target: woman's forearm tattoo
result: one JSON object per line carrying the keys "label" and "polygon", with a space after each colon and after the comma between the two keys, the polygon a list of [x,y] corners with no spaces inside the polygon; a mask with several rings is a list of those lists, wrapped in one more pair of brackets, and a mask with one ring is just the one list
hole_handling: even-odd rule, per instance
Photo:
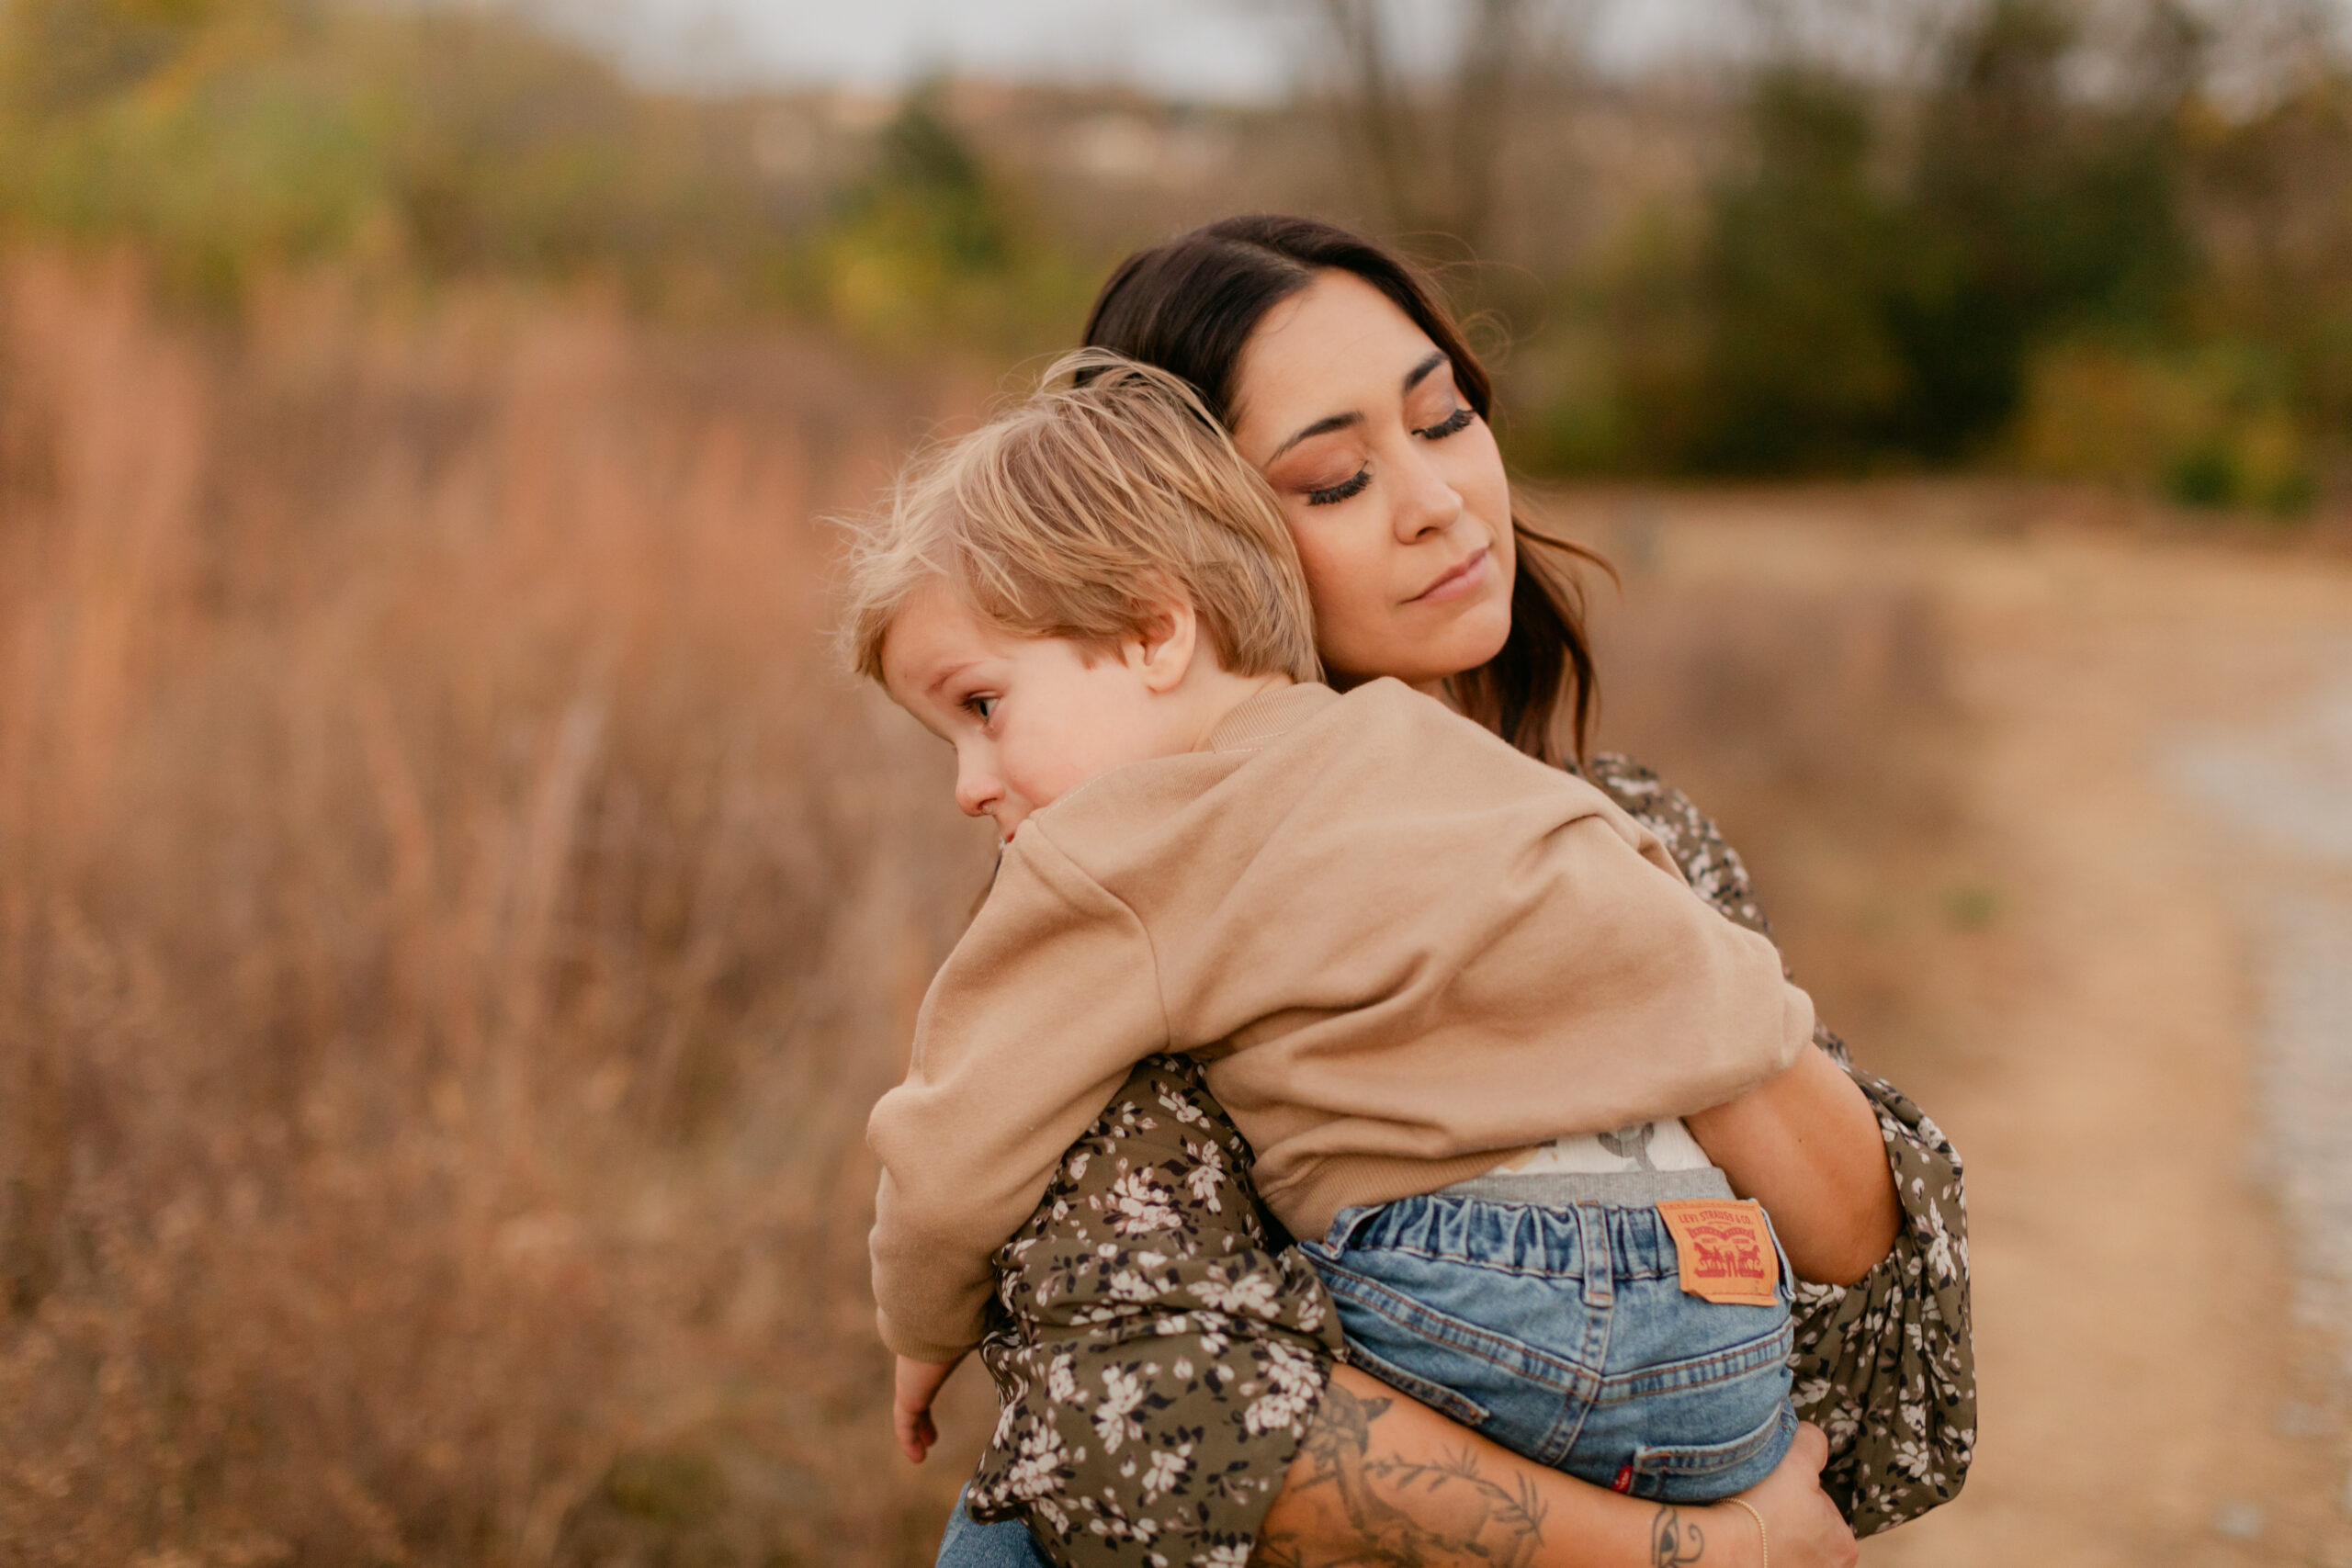
{"label": "woman's forearm tattoo", "polygon": [[1680,1568],[1702,1562],[1705,1549],[1705,1536],[1696,1522],[1687,1519],[1676,1507],[1661,1506],[1652,1521],[1649,1568]]}
{"label": "woman's forearm tattoo", "polygon": [[1253,1562],[1267,1568],[1430,1568],[1470,1562],[1527,1568],[1542,1542],[1544,1507],[1533,1477],[1523,1472],[1509,1477],[1510,1484],[1486,1476],[1468,1449],[1429,1463],[1378,1451],[1373,1428],[1396,1403],[1388,1398],[1361,1398],[1335,1381],[1327,1389],[1301,1455],[1313,1468],[1290,1489],[1302,1494],[1328,1488],[1351,1539],[1317,1540],[1294,1531],[1261,1536]]}
{"label": "woman's forearm tattoo", "polygon": [[[1252,1568],[1445,1568],[1457,1564],[1493,1564],[1499,1568],[1529,1568],[1542,1545],[1545,1507],[1533,1476],[1522,1470],[1498,1480],[1484,1473],[1475,1452],[1465,1450],[1430,1463],[1402,1457],[1376,1443],[1374,1428],[1396,1403],[1389,1398],[1363,1398],[1336,1382],[1328,1387],[1301,1454],[1310,1468],[1288,1488],[1295,1495],[1319,1494],[1327,1511],[1319,1529],[1267,1532],[1257,1544]],[[1651,1518],[1647,1568],[1692,1568],[1706,1560],[1708,1542],[1697,1515],[1663,1505]]]}

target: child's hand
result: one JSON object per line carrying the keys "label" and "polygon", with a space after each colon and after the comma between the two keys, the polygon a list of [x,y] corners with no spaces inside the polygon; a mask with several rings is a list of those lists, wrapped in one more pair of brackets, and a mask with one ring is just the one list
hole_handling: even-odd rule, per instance
{"label": "child's hand", "polygon": [[899,1446],[910,1462],[921,1464],[937,1440],[937,1432],[930,1413],[933,1399],[961,1359],[942,1364],[922,1361],[899,1355],[896,1360],[894,1411],[894,1427]]}

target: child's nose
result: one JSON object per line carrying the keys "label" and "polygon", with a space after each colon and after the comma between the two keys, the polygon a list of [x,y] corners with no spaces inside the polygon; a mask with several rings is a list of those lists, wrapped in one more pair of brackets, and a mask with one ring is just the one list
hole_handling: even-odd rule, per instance
{"label": "child's nose", "polygon": [[960,809],[967,816],[978,817],[988,814],[992,807],[1002,799],[1002,785],[986,771],[967,766],[959,770],[955,796]]}

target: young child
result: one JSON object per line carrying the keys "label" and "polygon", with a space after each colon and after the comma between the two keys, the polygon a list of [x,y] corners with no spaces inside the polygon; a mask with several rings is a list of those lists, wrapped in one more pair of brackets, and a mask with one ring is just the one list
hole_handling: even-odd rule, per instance
{"label": "young child", "polygon": [[1690,891],[1658,839],[1586,782],[1526,756],[1431,698],[1389,679],[1340,693],[1319,683],[1305,581],[1275,501],[1191,391],[1165,373],[1097,354],[1064,360],[1035,400],[917,467],[854,550],[846,634],[854,665],[957,750],[959,805],[995,820],[1003,846],[993,889],[922,1005],[909,1077],[874,1109],[868,1137],[883,1166],[871,1251],[881,1335],[899,1359],[897,1427],[911,1458],[929,1448],[931,1397],[982,1332],[993,1254],[1030,1215],[1064,1155],[1145,1055],[1190,1052],[1255,1152],[1257,1189],[1329,1284],[1353,1362],[1524,1454],[1599,1483],[1676,1502],[1713,1501],[1761,1481],[1790,1443],[1788,1268],[1759,1207],[1738,1201],[1677,1120],[1748,1092],[1808,1051],[1814,1013],[1767,940],[1730,922]]}

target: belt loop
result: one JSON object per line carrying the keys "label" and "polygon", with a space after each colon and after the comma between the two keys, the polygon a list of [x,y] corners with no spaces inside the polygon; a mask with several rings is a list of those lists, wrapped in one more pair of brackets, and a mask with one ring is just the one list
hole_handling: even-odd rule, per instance
{"label": "belt loop", "polygon": [[1581,1201],[1574,1205],[1578,1229],[1583,1300],[1589,1307],[1607,1310],[1613,1303],[1614,1251],[1609,1233],[1608,1212],[1600,1204]]}
{"label": "belt loop", "polygon": [[1384,1205],[1353,1205],[1338,1213],[1318,1243],[1330,1256],[1337,1257],[1353,1244],[1358,1234],[1383,1213]]}

